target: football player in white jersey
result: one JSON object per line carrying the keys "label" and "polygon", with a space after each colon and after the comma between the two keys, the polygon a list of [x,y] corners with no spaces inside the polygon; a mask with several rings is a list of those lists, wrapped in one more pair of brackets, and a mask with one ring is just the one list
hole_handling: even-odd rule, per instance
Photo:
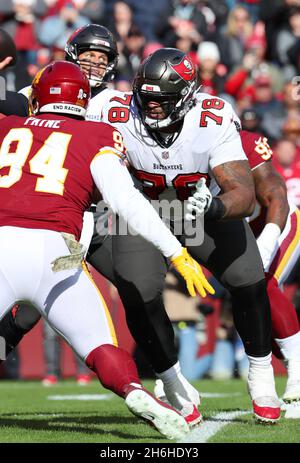
{"label": "football player in white jersey", "polygon": [[[133,95],[124,94],[113,98],[102,110],[104,121],[108,121],[120,129],[125,140],[130,168],[137,185],[150,200],[176,199],[183,201],[189,197],[193,188],[200,179],[209,186],[210,194],[203,193],[205,232],[203,244],[188,246],[191,254],[210,270],[231,293],[235,325],[243,341],[250,364],[248,386],[256,419],[265,422],[277,422],[280,416],[280,405],[276,394],[273,371],[271,364],[271,323],[270,310],[262,264],[256,243],[247,223],[242,219],[252,213],[255,203],[254,185],[238,131],[238,121],[230,105],[221,99],[197,92],[197,77],[195,67],[188,57],[178,49],[159,49],[141,64],[133,85]],[[173,359],[173,367],[166,371],[156,370],[157,376],[164,380],[166,397],[175,405],[176,400],[168,388],[178,367],[172,349],[172,327],[165,313],[162,297],[164,278],[167,266],[161,255],[138,236],[124,236],[116,235],[112,237],[114,271],[119,292],[126,310],[128,324],[136,338],[149,336],[148,359],[154,349],[161,357],[161,362],[166,358]],[[145,320],[152,320],[152,334],[145,326]],[[188,243],[184,232],[179,235],[182,242]],[[179,397],[177,407],[182,406],[183,402]]]}
{"label": "football player in white jersey", "polygon": [[[115,97],[122,96],[121,93],[107,88],[107,84],[113,77],[118,58],[116,42],[109,30],[102,26],[92,24],[83,27],[73,33],[66,45],[66,59],[79,65],[89,78],[91,89],[91,98],[87,111],[86,120],[101,121],[101,110],[104,103]],[[193,386],[182,376],[172,336],[167,342],[168,346],[167,351],[158,343],[157,348],[149,349],[149,345],[153,345],[152,337],[156,335],[151,325],[159,323],[165,324],[165,315],[149,322],[145,321],[145,326],[137,326],[135,331],[129,313],[130,329],[133,336],[147,356],[155,371],[159,373],[170,370],[166,375],[166,380],[171,396],[169,395],[170,401],[175,400],[174,406],[178,405],[178,399],[184,402],[177,407],[184,415],[188,423],[192,426],[200,421],[201,415],[197,409],[199,402],[199,394]],[[24,305],[6,315],[0,323],[0,335],[6,339],[7,354],[19,343],[22,338],[38,321],[40,317],[39,313],[31,308]],[[111,239],[95,233],[89,248],[87,259],[100,273],[116,285],[113,269],[111,251]],[[26,87],[19,94],[10,94],[9,102],[0,101],[0,111],[7,115],[16,113],[20,115],[27,115],[28,111],[26,102],[30,92],[30,87]],[[97,221],[100,216],[95,213],[94,215]],[[143,337],[143,328],[148,335]],[[162,338],[164,329],[162,325]],[[168,355],[172,350],[172,356]]]}
{"label": "football player in white jersey", "polygon": [[[83,71],[88,77],[91,89],[91,99],[89,103],[89,109],[85,120],[101,121],[101,108],[105,101],[108,101],[111,96],[111,91],[108,87],[108,83],[113,80],[119,56],[116,41],[112,33],[106,27],[96,24],[88,24],[74,31],[68,40],[65,49],[65,59],[80,66]],[[30,94],[31,86],[26,86],[18,92],[28,98]],[[0,104],[0,113],[3,107]],[[7,112],[2,111],[7,115]]]}

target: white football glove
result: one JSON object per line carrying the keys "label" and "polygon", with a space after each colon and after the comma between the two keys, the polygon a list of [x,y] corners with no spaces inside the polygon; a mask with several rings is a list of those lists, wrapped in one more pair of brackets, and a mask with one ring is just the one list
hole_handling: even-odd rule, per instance
{"label": "white football glove", "polygon": [[210,207],[212,200],[212,195],[210,191],[207,187],[205,178],[201,178],[197,183],[196,190],[194,194],[188,198],[187,210],[190,211],[185,214],[185,218],[188,222],[196,219],[196,218],[204,215]]}
{"label": "white football glove", "polygon": [[281,234],[281,231],[279,226],[273,223],[269,223],[265,225],[265,226],[260,235],[257,239],[257,244],[263,264],[264,270],[266,272],[268,271],[274,255],[277,251],[278,247],[278,240]]}

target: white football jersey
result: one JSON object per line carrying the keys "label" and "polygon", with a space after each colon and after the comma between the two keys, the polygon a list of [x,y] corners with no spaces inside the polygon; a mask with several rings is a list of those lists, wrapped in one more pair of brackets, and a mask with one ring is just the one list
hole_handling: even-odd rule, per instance
{"label": "white football jersey", "polygon": [[96,122],[100,122],[102,121],[102,117],[101,113],[102,111],[102,107],[109,102],[109,101],[113,96],[115,92],[114,90],[107,88],[105,88],[97,94],[91,98],[88,106],[87,111],[85,118],[86,120]]}
{"label": "white football jersey", "polygon": [[24,95],[28,100],[30,95],[31,89],[31,85],[30,85],[28,86],[27,86],[19,90],[18,93],[20,93]]}
{"label": "white football jersey", "polygon": [[108,104],[104,105],[102,109],[102,120],[115,126],[122,133],[127,151],[128,160],[137,186],[151,199],[166,199],[170,201],[176,198],[183,200],[187,199],[198,180],[202,177],[207,178],[207,184],[214,197],[220,190],[213,175],[212,169],[219,165],[230,161],[247,160],[238,131],[239,120],[230,104],[223,100],[204,93],[197,94],[197,104],[186,114],[181,132],[172,144],[167,148],[161,146],[150,136],[141,119],[131,93],[114,92]]}

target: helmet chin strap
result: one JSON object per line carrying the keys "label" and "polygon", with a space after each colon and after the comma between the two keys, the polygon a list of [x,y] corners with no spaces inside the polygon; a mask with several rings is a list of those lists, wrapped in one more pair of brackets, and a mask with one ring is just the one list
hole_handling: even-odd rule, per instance
{"label": "helmet chin strap", "polygon": [[144,119],[145,124],[150,128],[155,130],[156,129],[163,128],[168,126],[173,122],[170,116],[162,120],[155,120],[146,116]]}
{"label": "helmet chin strap", "polygon": [[93,88],[101,86],[103,83],[102,79],[101,81],[93,79],[94,78],[89,78],[90,87]]}
{"label": "helmet chin strap", "polygon": [[[102,76],[100,78],[100,76],[95,78],[92,73],[92,65],[91,65],[88,77],[91,89],[92,88],[94,88],[99,87],[104,84],[106,84],[109,79],[107,81],[106,76],[107,76],[112,72],[113,68],[114,67],[112,63],[109,63],[106,67],[106,68]],[[81,66],[82,63],[78,60],[76,61],[79,66]]]}

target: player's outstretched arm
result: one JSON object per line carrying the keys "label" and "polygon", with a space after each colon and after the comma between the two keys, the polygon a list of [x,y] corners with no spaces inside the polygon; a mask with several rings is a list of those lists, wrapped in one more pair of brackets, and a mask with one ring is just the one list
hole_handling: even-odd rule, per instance
{"label": "player's outstretched arm", "polygon": [[135,187],[126,167],[120,163],[120,159],[114,154],[110,153],[97,156],[91,163],[91,171],[96,185],[101,192],[106,203],[112,208],[113,212],[119,215],[132,230],[147,240],[151,242],[162,252],[165,257],[169,258],[176,268],[186,281],[187,288],[191,296],[195,296],[197,291],[203,297],[209,292],[213,295],[214,291],[207,281],[198,263],[192,259],[185,248],[184,249],[176,238],[164,224],[155,210],[152,206]]}

